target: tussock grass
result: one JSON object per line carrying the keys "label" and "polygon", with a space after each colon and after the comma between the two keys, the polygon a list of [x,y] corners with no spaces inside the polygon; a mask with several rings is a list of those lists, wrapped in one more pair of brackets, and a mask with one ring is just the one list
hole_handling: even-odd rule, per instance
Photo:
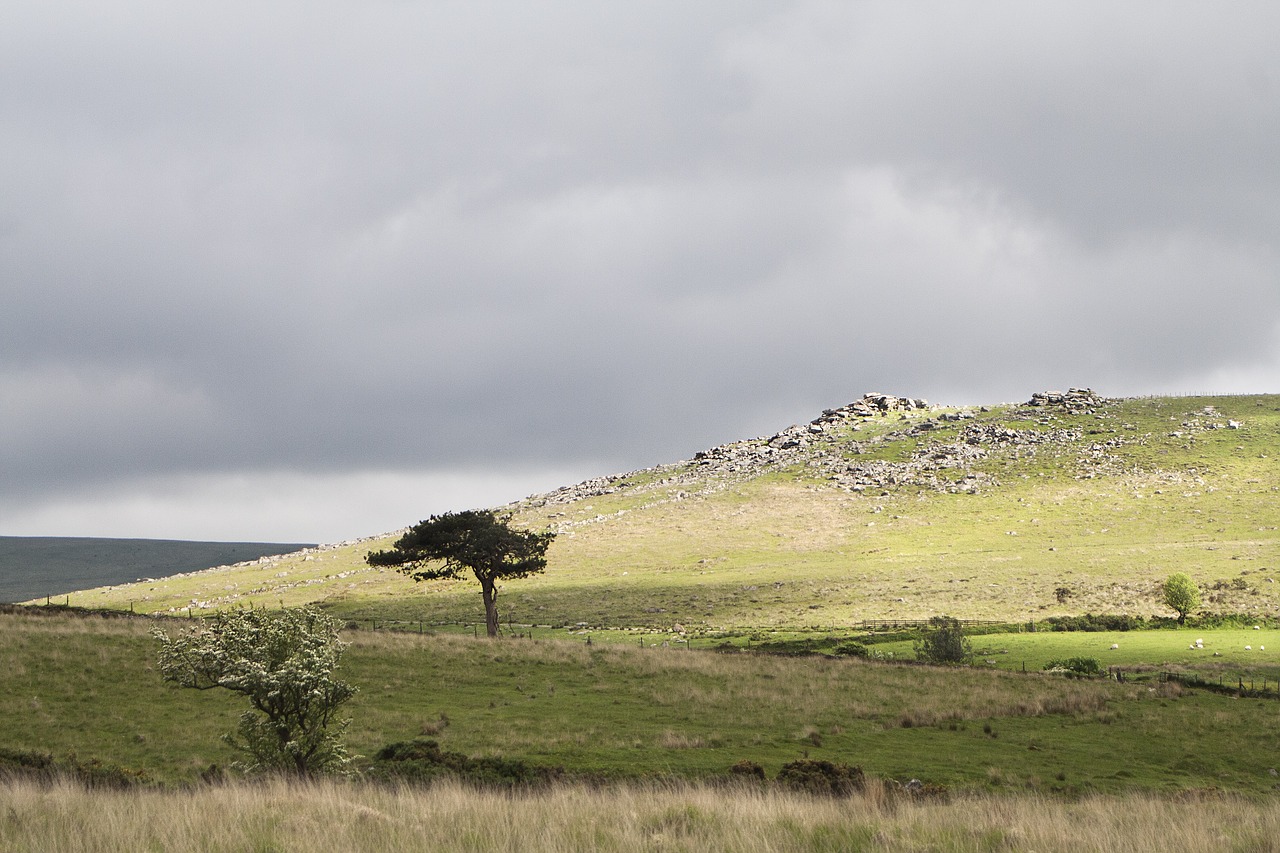
{"label": "tussock grass", "polygon": [[123,850],[201,851],[205,853],[252,851],[519,851],[529,853],[576,851],[770,851],[776,853],[865,850],[1006,851],[1114,851],[1162,853],[1171,850],[1274,850],[1280,833],[1280,804],[1207,794],[1188,797],[1088,797],[1072,802],[1030,796],[978,795],[919,801],[890,794],[873,781],[866,792],[847,798],[816,798],[745,786],[660,785],[562,786],[529,794],[492,794],[444,782],[425,790],[336,783],[236,785],[168,792],[90,792],[71,786],[0,785],[6,815],[0,822],[0,848],[17,852],[89,853]]}

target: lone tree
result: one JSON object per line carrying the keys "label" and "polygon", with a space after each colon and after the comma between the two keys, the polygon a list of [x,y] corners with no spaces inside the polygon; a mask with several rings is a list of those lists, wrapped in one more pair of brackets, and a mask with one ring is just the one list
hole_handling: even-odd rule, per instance
{"label": "lone tree", "polygon": [[1178,613],[1178,624],[1184,624],[1187,614],[1199,607],[1201,602],[1199,588],[1187,574],[1179,572],[1170,575],[1165,581],[1162,588],[1164,603]]}
{"label": "lone tree", "polygon": [[237,733],[225,735],[227,741],[250,756],[248,770],[282,772],[302,776],[344,768],[349,760],[339,736],[351,720],[335,720],[335,711],[358,691],[354,686],[331,677],[347,644],[338,640],[339,621],[309,607],[275,612],[248,610],[220,613],[201,626],[184,630],[173,638],[157,627],[152,633],[160,644],[158,666],[164,680],[185,688],[204,689],[223,688],[246,696],[253,707],[240,717]]}
{"label": "lone tree", "polygon": [[545,552],[556,534],[549,532],[540,533],[512,528],[510,515],[500,515],[492,510],[467,510],[434,516],[416,525],[395,542],[392,549],[367,553],[366,562],[372,566],[392,567],[418,581],[457,577],[468,569],[480,583],[488,637],[496,637],[499,629],[496,601],[498,581],[509,578],[520,578],[543,571],[546,565]]}
{"label": "lone tree", "polygon": [[963,627],[957,618],[946,616],[935,616],[930,618],[928,626],[924,628],[921,635],[913,644],[917,659],[936,664],[955,664],[965,662],[972,654],[971,644],[964,636]]}

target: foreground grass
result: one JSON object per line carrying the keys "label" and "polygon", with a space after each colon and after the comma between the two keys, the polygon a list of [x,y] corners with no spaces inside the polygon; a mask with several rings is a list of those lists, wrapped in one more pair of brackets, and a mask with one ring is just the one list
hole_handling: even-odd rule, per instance
{"label": "foreground grass", "polygon": [[524,853],[575,851],[770,851],[774,853],[833,851],[1125,851],[1129,853],[1217,850],[1274,851],[1280,832],[1280,803],[1230,798],[1087,797],[1074,803],[1031,796],[964,796],[948,802],[915,802],[888,797],[878,785],[849,799],[818,799],[753,789],[682,785],[560,786],[541,792],[511,795],[479,792],[447,783],[423,790],[334,783],[291,785],[235,785],[171,792],[91,792],[69,786],[0,785],[6,815],[0,822],[0,848],[17,853],[57,850],[61,853],[96,853],[121,850],[216,851],[520,851]]}

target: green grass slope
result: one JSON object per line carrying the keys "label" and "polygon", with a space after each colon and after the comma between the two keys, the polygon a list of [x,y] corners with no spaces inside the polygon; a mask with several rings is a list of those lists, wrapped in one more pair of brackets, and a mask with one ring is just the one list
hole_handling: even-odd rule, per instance
{"label": "green grass slope", "polygon": [[[865,619],[926,617],[936,614],[1015,621],[1086,612],[1164,613],[1157,586],[1172,571],[1186,571],[1203,587],[1205,611],[1273,614],[1280,603],[1280,464],[1280,395],[1106,400],[1083,393],[1022,404],[963,409],[890,406],[884,413],[863,400],[772,436],[711,449],[692,460],[579,484],[511,506],[521,524],[558,530],[545,574],[509,584],[498,600],[503,619],[526,624],[698,631],[827,628]],[[365,567],[362,556],[395,538],[383,536],[236,567],[73,594],[72,605],[199,613],[222,607],[315,603],[347,617],[468,622],[481,617],[476,586],[463,581],[416,584],[398,573]]]}

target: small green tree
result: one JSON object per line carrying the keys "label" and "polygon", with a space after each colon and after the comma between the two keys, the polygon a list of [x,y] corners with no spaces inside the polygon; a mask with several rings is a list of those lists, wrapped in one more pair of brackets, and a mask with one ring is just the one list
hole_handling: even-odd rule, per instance
{"label": "small green tree", "polygon": [[964,636],[963,627],[957,618],[946,616],[935,616],[930,618],[928,626],[924,628],[920,637],[914,641],[916,659],[936,664],[954,664],[966,662],[972,655],[971,643]]}
{"label": "small green tree", "polygon": [[224,738],[249,756],[248,770],[282,772],[304,776],[343,769],[349,759],[339,737],[350,721],[334,719],[337,709],[357,692],[355,687],[331,676],[347,644],[338,640],[339,621],[310,607],[279,611],[243,610],[217,614],[201,626],[187,629],[172,637],[157,627],[152,633],[159,643],[158,667],[164,680],[185,688],[202,689],[222,688],[246,696],[253,708],[241,715],[237,732]]}
{"label": "small green tree", "polygon": [[488,637],[497,637],[499,628],[496,600],[499,580],[511,578],[520,578],[543,571],[546,565],[545,552],[556,534],[549,532],[540,533],[512,528],[510,515],[501,515],[491,510],[467,510],[433,516],[409,529],[389,550],[368,553],[365,560],[369,565],[392,567],[418,581],[456,577],[465,571],[470,571],[480,583]]}
{"label": "small green tree", "polygon": [[1187,574],[1179,572],[1170,575],[1165,581],[1162,588],[1164,604],[1178,613],[1178,624],[1184,624],[1186,615],[1200,606],[1201,601],[1199,588]]}

